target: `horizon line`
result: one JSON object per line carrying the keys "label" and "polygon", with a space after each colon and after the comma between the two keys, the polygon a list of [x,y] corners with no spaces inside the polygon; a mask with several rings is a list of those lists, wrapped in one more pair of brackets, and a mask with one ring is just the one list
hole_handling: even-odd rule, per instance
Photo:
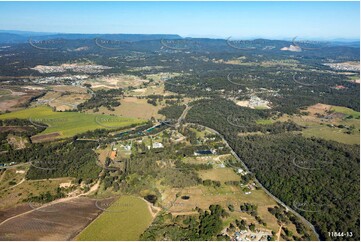
{"label": "horizon line", "polygon": [[[312,37],[308,36],[304,37],[300,36],[258,36],[238,36],[234,35],[230,36],[224,36],[208,34],[206,35],[197,35],[193,34],[185,35],[173,33],[118,33],[112,32],[114,33],[100,33],[88,32],[84,33],[76,32],[49,32],[29,30],[4,29],[3,29],[0,29],[0,33],[21,32],[26,32],[35,34],[54,35],[60,34],[89,35],[115,35],[119,34],[128,35],[177,35],[183,38],[196,38],[219,39],[227,39],[231,38],[235,40],[243,40],[258,39],[281,40],[291,40],[295,38],[313,40],[347,40],[360,41],[360,36],[354,37],[332,36],[334,37],[322,37],[318,36]],[[11,33],[20,35],[22,33]]]}

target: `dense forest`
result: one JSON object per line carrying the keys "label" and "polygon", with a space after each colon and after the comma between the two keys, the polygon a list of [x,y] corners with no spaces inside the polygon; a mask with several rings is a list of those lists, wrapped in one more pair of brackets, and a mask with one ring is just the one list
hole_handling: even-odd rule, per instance
{"label": "dense forest", "polygon": [[180,117],[182,113],[185,108],[185,105],[173,105],[165,107],[158,111],[158,113],[163,115],[167,118],[165,119],[170,119],[174,120],[179,118]]}

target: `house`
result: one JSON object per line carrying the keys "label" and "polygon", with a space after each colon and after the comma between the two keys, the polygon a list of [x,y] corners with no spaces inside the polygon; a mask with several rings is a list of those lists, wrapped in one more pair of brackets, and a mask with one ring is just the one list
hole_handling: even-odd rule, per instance
{"label": "house", "polygon": [[337,85],[335,88],[335,89],[340,90],[341,89],[345,89],[346,87],[342,85]]}
{"label": "house", "polygon": [[110,153],[109,157],[111,160],[115,160],[117,153],[117,152],[118,151],[114,150]]}
{"label": "house", "polygon": [[152,148],[156,149],[159,148],[164,148],[163,144],[158,142],[154,142]]}
{"label": "house", "polygon": [[243,173],[243,169],[239,168],[238,168],[237,172],[238,174],[242,174]]}

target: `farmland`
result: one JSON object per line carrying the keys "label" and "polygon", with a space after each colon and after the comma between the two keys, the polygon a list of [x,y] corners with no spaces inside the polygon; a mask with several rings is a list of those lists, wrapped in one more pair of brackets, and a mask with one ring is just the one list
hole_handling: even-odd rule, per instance
{"label": "farmland", "polygon": [[304,137],[319,137],[328,140],[332,140],[347,144],[360,144],[360,113],[351,109],[344,107],[327,105],[319,103],[300,110],[302,114],[296,115],[284,115],[277,119],[261,119],[256,121],[257,124],[264,125],[269,125],[279,121],[286,122],[284,121],[290,120],[301,126],[305,127],[301,132]]}
{"label": "farmland", "polygon": [[[160,118],[164,117],[157,112],[163,107],[161,105],[155,106],[152,105],[148,103],[146,99],[139,99],[135,97],[126,97],[122,99],[120,99],[120,101],[121,105],[117,107],[114,108],[114,111],[110,111],[107,109],[103,107],[99,108],[99,110],[97,113],[111,114],[116,115],[127,117],[139,118],[142,119],[151,119],[152,117],[156,118]],[[90,110],[89,113],[91,113]]]}
{"label": "farmland", "polygon": [[98,114],[89,114],[77,112],[54,112],[50,107],[44,106],[40,106],[32,108],[26,109],[6,114],[0,115],[0,119],[12,119],[16,118],[21,119],[27,119],[34,123],[38,123],[49,125],[40,135],[59,134],[58,138],[62,138],[71,137],[78,134],[98,129],[111,129],[127,127],[136,124],[140,124],[144,122],[140,119],[120,117]]}
{"label": "farmland", "polygon": [[152,217],[146,202],[139,198],[130,196],[122,196],[117,200],[108,208],[94,221],[76,237],[76,240],[138,240],[141,233],[148,227],[152,220]]}
{"label": "farmland", "polygon": [[[75,198],[67,201],[55,203],[45,208],[29,210],[23,207],[17,207],[10,213],[19,215],[5,222],[1,223],[0,230],[0,240],[70,240],[92,220],[96,218],[101,211],[94,205],[95,201],[93,199],[85,198]],[[14,231],[22,231],[20,233]],[[25,206],[30,206],[26,204]]]}
{"label": "farmland", "polygon": [[[169,36],[172,40],[152,36],[132,35],[96,35],[79,40],[76,34],[47,52],[27,44],[12,44],[7,48],[0,48],[0,240],[150,240],[169,241],[258,240],[297,241],[342,239],[330,236],[328,231],[343,230],[352,231],[354,236],[348,239],[359,239],[359,140],[360,136],[359,83],[348,79],[360,77],[356,71],[337,69],[323,63],[337,64],[359,59],[359,52],[348,46],[328,47],[324,49],[293,51],[301,48],[286,40],[237,41],[217,39],[198,39]],[[48,208],[51,213],[29,207],[34,204]],[[5,219],[15,216],[4,224]]]}

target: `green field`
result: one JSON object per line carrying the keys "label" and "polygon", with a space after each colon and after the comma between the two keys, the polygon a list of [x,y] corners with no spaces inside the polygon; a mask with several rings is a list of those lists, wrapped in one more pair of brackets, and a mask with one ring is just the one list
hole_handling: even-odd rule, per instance
{"label": "green field", "polygon": [[359,131],[357,130],[352,134],[346,134],[343,129],[333,128],[329,127],[325,125],[319,125],[317,126],[313,126],[303,130],[302,133],[305,137],[316,137],[328,140],[338,141],[337,142],[353,145],[351,144],[359,144],[360,142],[360,138]]}
{"label": "green field", "polygon": [[108,240],[112,241],[117,240],[139,240],[139,236],[145,231],[152,221],[152,217],[150,213],[146,202],[139,198],[131,196],[123,196],[116,201],[94,221],[77,236],[76,240]]}
{"label": "green field", "polygon": [[274,122],[274,120],[268,119],[258,119],[260,120],[256,120],[256,123],[262,125],[266,125],[275,123]]}
{"label": "green field", "polygon": [[338,106],[332,106],[331,111],[333,111],[337,113],[342,113],[346,115],[351,115],[356,119],[360,118],[360,113],[349,108]]}
{"label": "green field", "polygon": [[54,112],[49,106],[40,106],[32,108],[17,111],[0,115],[0,119],[12,119],[16,118],[21,119],[27,119],[34,123],[45,124],[49,126],[40,134],[58,133],[60,134],[59,138],[71,137],[78,134],[98,129],[113,129],[125,127],[135,124],[140,124],[146,122],[143,120],[134,118],[130,118],[98,114],[91,114],[76,112]]}

